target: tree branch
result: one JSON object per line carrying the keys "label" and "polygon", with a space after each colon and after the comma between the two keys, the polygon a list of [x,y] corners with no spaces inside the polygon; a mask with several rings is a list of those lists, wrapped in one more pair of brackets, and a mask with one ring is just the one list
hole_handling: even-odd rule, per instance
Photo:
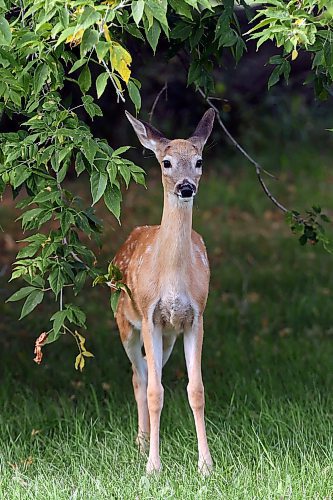
{"label": "tree branch", "polygon": [[168,83],[166,82],[163,87],[159,92],[156,97],[154,101],[151,109],[149,113],[148,112],[149,118],[149,124],[151,124],[155,110],[159,100],[165,91],[167,97]]}
{"label": "tree branch", "polygon": [[220,126],[231,142],[248,160],[253,165],[260,171],[264,172],[264,173],[272,178],[277,179],[274,175],[267,171],[254,159],[250,155],[236,140],[229,131],[226,127],[221,117],[220,112],[216,106],[212,103],[212,98],[206,96],[204,92],[201,88],[197,88],[199,92],[205,100],[210,106],[212,108],[216,111],[217,115],[217,119]]}
{"label": "tree branch", "polygon": [[265,182],[262,177],[262,172],[276,180],[278,179],[272,174],[264,169],[236,140],[229,131],[222,120],[221,115],[219,110],[212,101],[212,99],[207,96],[201,88],[198,88],[198,90],[201,95],[210,107],[214,109],[217,115],[217,120],[220,126],[231,142],[247,159],[255,168],[257,177],[260,184],[263,190],[266,195],[278,209],[285,213],[291,213],[295,220],[301,223],[302,218],[291,211],[278,201],[272,194],[269,190]]}

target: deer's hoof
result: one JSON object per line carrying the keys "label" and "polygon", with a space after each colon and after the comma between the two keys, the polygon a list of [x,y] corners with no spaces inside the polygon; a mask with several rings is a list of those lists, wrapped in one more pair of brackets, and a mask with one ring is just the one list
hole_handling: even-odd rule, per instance
{"label": "deer's hoof", "polygon": [[207,457],[206,459],[200,459],[198,465],[198,470],[201,475],[205,477],[208,477],[213,471],[213,463],[211,457]]}
{"label": "deer's hoof", "polygon": [[150,458],[147,463],[146,470],[147,474],[151,475],[154,474],[158,474],[161,472],[162,468],[160,460],[156,461],[152,461]]}

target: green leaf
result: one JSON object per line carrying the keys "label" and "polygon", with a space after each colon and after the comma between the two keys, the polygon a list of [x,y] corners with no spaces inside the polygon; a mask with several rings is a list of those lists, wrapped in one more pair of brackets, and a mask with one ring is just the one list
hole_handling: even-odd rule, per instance
{"label": "green leaf", "polygon": [[190,65],[188,75],[188,85],[190,85],[195,82],[198,82],[201,76],[203,69],[202,71],[202,67],[200,61],[193,61]]}
{"label": "green leaf", "polygon": [[62,233],[64,236],[69,231],[71,224],[75,223],[74,222],[74,217],[72,213],[67,209],[66,209],[62,211],[60,220]]}
{"label": "green leaf", "polygon": [[64,180],[67,173],[68,168],[69,166],[69,162],[65,162],[57,173],[56,178],[58,183],[60,184]]}
{"label": "green leaf", "polygon": [[104,196],[104,200],[107,207],[113,214],[117,219],[119,222],[120,212],[121,202],[122,198],[120,189],[115,185],[110,186],[109,184],[108,184],[105,190]]}
{"label": "green leaf", "polygon": [[86,168],[83,159],[82,153],[80,152],[78,153],[77,153],[75,161],[75,169],[78,177]]}
{"label": "green leaf", "polygon": [[45,342],[45,345],[48,344],[52,343],[56,341],[57,341],[60,336],[60,332],[55,333],[53,329],[49,332],[49,333]]}
{"label": "green leaf", "polygon": [[268,89],[275,85],[280,79],[280,77],[283,71],[283,69],[282,65],[280,65],[275,67],[270,76],[268,83]]}
{"label": "green leaf", "polygon": [[69,72],[69,74],[73,73],[75,71],[85,64],[87,61],[87,59],[85,58],[81,59],[80,59],[75,62]]}
{"label": "green leaf", "polygon": [[125,26],[126,31],[132,35],[132,36],[141,40],[144,42],[145,40],[140,30],[136,25],[132,23]]}
{"label": "green leaf", "polygon": [[15,169],[15,173],[12,185],[13,185],[14,190],[15,189],[21,185],[31,176],[32,172],[33,171],[28,168],[24,168],[24,166],[18,167],[20,168]]}
{"label": "green leaf", "polygon": [[32,291],[36,290],[36,288],[31,286],[27,286],[29,287],[24,287],[19,290],[9,297],[6,302],[11,302],[20,300],[28,296]]}
{"label": "green leaf", "polygon": [[60,330],[64,324],[66,317],[67,319],[68,311],[66,310],[61,310],[63,311],[58,311],[50,318],[53,323],[53,330],[56,337],[59,334]]}
{"label": "green leaf", "polygon": [[97,96],[99,99],[104,92],[107,84],[107,83],[109,76],[107,72],[104,72],[97,77],[96,82],[96,86]]}
{"label": "green leaf", "polygon": [[85,283],[87,276],[87,272],[85,271],[81,271],[75,276],[74,285],[74,294],[77,295],[82,289]]}
{"label": "green leaf", "polygon": [[[33,257],[40,248],[41,244],[40,240],[35,242],[32,242],[32,243],[26,246],[19,251],[17,255],[17,259],[20,259],[29,257]],[[44,237],[44,242],[46,238],[47,237]]]}
{"label": "green leaf", "polygon": [[[52,191],[51,188],[47,188],[49,189],[44,189],[39,192],[33,199],[31,203],[44,203],[48,201],[54,201],[58,198],[60,198],[60,194],[57,189]],[[45,235],[44,238],[45,240]]]}
{"label": "green leaf", "polygon": [[97,30],[91,29],[89,29],[84,32],[80,46],[80,52],[81,58],[97,44],[99,40],[99,35]]}
{"label": "green leaf", "polygon": [[82,142],[81,147],[83,151],[84,156],[85,156],[91,165],[99,148],[95,140],[94,139],[88,138],[86,141]]}
{"label": "green leaf", "polygon": [[323,221],[327,223],[330,223],[331,221],[331,219],[325,214],[321,214],[320,216]]}
{"label": "green leaf", "polygon": [[70,312],[71,312],[73,317],[72,316],[71,322],[72,322],[82,327],[85,327],[86,319],[86,315],[82,309],[75,305],[71,304],[67,306],[66,306]]}
{"label": "green leaf", "polygon": [[43,209],[41,208],[34,208],[36,209],[32,209],[26,212],[20,217],[18,217],[22,219],[22,226],[25,227],[28,223],[32,221],[43,212]]}
{"label": "green leaf", "polygon": [[10,45],[12,39],[12,35],[9,23],[8,22],[3,15],[1,16],[0,17],[0,45],[2,45],[6,46]]}
{"label": "green leaf", "polygon": [[127,189],[130,181],[131,173],[128,165],[126,164],[120,164],[118,168],[119,170],[119,172],[123,178],[126,184]]}
{"label": "green leaf", "polygon": [[117,308],[121,292],[121,290],[117,290],[111,293],[111,295],[110,302],[111,308],[114,314],[116,313]]}
{"label": "green leaf", "polygon": [[79,77],[78,79],[78,83],[82,92],[85,93],[88,91],[91,86],[91,73],[89,68],[88,65],[86,65],[81,72]]}
{"label": "green leaf", "polygon": [[170,0],[170,3],[172,7],[175,11],[176,13],[186,17],[191,20],[192,20],[192,15],[191,10],[188,4],[182,0]]}
{"label": "green leaf", "polygon": [[96,9],[91,6],[85,6],[84,11],[77,21],[79,29],[83,29],[85,30],[94,24],[99,22],[100,20],[101,15]]}
{"label": "green leaf", "polygon": [[136,24],[138,26],[142,18],[144,10],[144,0],[135,0],[137,1],[132,1],[131,8],[134,21]]}
{"label": "green leaf", "polygon": [[136,183],[140,184],[141,185],[146,186],[145,177],[143,173],[131,172],[131,174]]}
{"label": "green leaf", "polygon": [[145,5],[147,5],[151,11],[151,12],[156,19],[163,25],[167,27],[168,27],[168,24],[166,16],[167,10],[167,6],[168,4],[166,0],[145,0]]}
{"label": "green leaf", "polygon": [[54,269],[50,274],[48,280],[50,284],[50,286],[57,298],[57,296],[63,287],[65,283],[65,279],[64,278],[62,269],[60,265],[57,265]]}
{"label": "green leaf", "polygon": [[155,53],[158,42],[160,36],[161,30],[160,24],[154,19],[153,25],[150,29],[145,31],[146,32],[146,36],[149,43],[152,48],[154,53]]}
{"label": "green leaf", "polygon": [[99,201],[99,200],[103,195],[106,188],[108,178],[106,173],[95,170],[93,170],[93,171],[90,178],[91,188],[91,192],[93,200],[93,205]]}
{"label": "green leaf", "polygon": [[95,49],[97,54],[98,60],[101,61],[103,60],[106,55],[109,51],[112,45],[111,42],[109,42],[99,41],[96,45]]}
{"label": "green leaf", "polygon": [[112,155],[113,157],[118,156],[129,150],[132,147],[130,146],[123,146],[121,147],[120,147],[113,151]]}
{"label": "green leaf", "polygon": [[116,179],[118,171],[117,164],[116,166],[115,162],[112,161],[108,163],[107,170],[109,178],[111,185],[115,184],[117,182]]}
{"label": "green leaf", "polygon": [[136,112],[137,114],[140,110],[141,106],[141,98],[139,90],[137,86],[131,81],[129,81],[127,85],[129,96],[135,107]]}
{"label": "green leaf", "polygon": [[93,98],[89,95],[82,97],[82,101],[85,109],[89,115],[92,119],[96,116],[103,116],[102,110],[101,109],[98,105],[94,103]]}
{"label": "green leaf", "polygon": [[34,76],[34,90],[35,94],[38,94],[41,90],[44,85],[45,84],[50,72],[50,68],[49,67],[46,63],[41,63],[38,67]]}
{"label": "green leaf", "polygon": [[20,319],[21,319],[26,316],[35,309],[36,306],[42,302],[44,296],[44,292],[36,289],[29,294],[22,308]]}
{"label": "green leaf", "polygon": [[59,18],[61,22],[63,27],[66,28],[68,27],[69,21],[69,13],[67,8],[65,7],[63,7],[59,12]]}

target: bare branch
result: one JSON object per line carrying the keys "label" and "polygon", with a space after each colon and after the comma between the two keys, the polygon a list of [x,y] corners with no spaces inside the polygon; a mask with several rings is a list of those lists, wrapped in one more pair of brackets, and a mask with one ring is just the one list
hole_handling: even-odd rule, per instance
{"label": "bare branch", "polygon": [[250,155],[236,140],[229,131],[226,127],[224,123],[221,118],[220,112],[217,108],[212,101],[212,98],[206,96],[203,90],[199,87],[198,91],[209,105],[216,111],[217,115],[217,119],[219,124],[231,142],[254,166],[258,170],[263,172],[272,178],[277,179],[274,175],[267,171],[254,159]]}
{"label": "bare branch", "polygon": [[262,177],[262,172],[273,178],[277,180],[275,176],[264,169],[262,167],[236,140],[229,131],[225,125],[221,117],[220,111],[218,109],[213,103],[211,98],[205,95],[204,91],[199,88],[198,91],[209,105],[211,107],[216,111],[217,115],[217,120],[220,126],[231,142],[248,160],[255,168],[257,177],[260,184],[267,197],[271,200],[274,205],[280,210],[285,213],[291,213],[295,220],[300,222],[303,220],[300,216],[295,214],[278,201],[271,193]]}
{"label": "bare branch", "polygon": [[155,109],[160,99],[164,92],[166,92],[166,96],[167,96],[167,92],[168,86],[167,81],[159,92],[156,97],[154,101],[151,109],[148,115],[149,115],[149,122],[151,125]]}
{"label": "bare branch", "polygon": [[[282,211],[286,213],[292,212],[289,210],[276,199],[271,193],[267,187],[261,175],[260,169],[256,168],[256,174],[259,182],[268,198]],[[297,218],[293,213],[294,218],[295,218],[299,219],[298,215]]]}

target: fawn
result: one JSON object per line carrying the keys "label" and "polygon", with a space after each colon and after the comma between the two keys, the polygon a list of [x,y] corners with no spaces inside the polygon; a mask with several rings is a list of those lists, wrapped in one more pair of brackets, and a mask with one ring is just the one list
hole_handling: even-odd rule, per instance
{"label": "fawn", "polygon": [[159,439],[160,417],[163,405],[164,391],[161,382],[162,369],[170,356],[177,336],[183,332],[185,357],[189,381],[187,388],[189,403],[193,412],[198,442],[199,459],[198,463],[199,471],[207,475],[212,468],[212,461],[207,441],[204,417],[204,390],[201,371],[201,359],[203,336],[203,315],[208,294],[210,271],[204,242],[200,235],[192,230],[192,216],[193,202],[202,172],[202,150],[212,130],[215,114],[214,109],[209,109],[203,116],[194,133],[188,140],[168,140],[156,129],[149,124],[135,118],[126,111],[126,115],[143,146],[154,152],[161,166],[164,191],[164,205],[161,226],[145,226],[134,229],[115,257],[114,262],[122,271],[124,280],[131,291],[131,297],[122,291],[116,313],[116,319],[123,345],[133,369],[133,385],[138,412],[138,430],[137,443],[141,451],[145,451],[149,441],[148,473],[160,471]]}

